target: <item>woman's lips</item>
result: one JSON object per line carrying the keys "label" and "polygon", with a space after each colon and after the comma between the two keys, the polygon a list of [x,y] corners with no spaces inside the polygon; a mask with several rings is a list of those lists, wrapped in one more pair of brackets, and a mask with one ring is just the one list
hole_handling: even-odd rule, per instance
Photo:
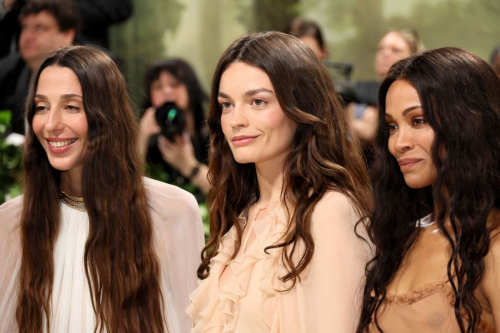
{"label": "woman's lips", "polygon": [[422,161],[422,159],[416,158],[407,158],[398,160],[400,167],[401,171],[406,171],[412,168],[421,161]]}
{"label": "woman's lips", "polygon": [[46,139],[48,146],[49,150],[53,153],[58,154],[64,153],[72,148],[72,147],[77,140],[78,139]]}
{"label": "woman's lips", "polygon": [[232,138],[232,142],[234,146],[241,146],[246,145],[254,141],[259,137],[257,136],[237,136]]}

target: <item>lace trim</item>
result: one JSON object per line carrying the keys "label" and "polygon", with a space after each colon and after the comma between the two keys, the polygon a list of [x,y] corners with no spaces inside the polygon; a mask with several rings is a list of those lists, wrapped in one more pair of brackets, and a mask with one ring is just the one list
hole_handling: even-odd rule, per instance
{"label": "lace trim", "polygon": [[[450,306],[455,306],[455,296],[452,288],[449,284],[449,281],[445,281],[443,282],[429,283],[418,289],[408,292],[404,294],[387,294],[385,302],[396,305],[410,305],[420,300],[425,298],[438,292],[442,293],[448,301]],[[482,319],[481,321],[476,327],[479,333],[495,333],[495,329]],[[467,320],[467,315],[465,311],[461,311],[461,316]]]}

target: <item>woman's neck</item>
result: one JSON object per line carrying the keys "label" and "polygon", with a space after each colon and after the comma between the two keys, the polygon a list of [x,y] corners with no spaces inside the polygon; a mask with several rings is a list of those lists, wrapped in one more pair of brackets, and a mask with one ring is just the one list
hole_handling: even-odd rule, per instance
{"label": "woman's neck", "polygon": [[82,173],[80,168],[77,170],[74,169],[66,171],[62,171],[61,174],[60,188],[65,191],[69,195],[79,197],[83,197],[82,190]]}
{"label": "woman's neck", "polygon": [[283,170],[282,165],[256,165],[256,171],[260,194],[259,203],[265,204],[280,199],[282,189],[283,185]]}

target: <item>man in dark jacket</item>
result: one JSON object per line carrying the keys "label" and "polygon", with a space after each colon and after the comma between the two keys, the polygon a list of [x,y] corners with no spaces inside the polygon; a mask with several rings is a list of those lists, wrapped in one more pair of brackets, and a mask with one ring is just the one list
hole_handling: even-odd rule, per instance
{"label": "man in dark jacket", "polygon": [[11,110],[11,123],[13,131],[24,135],[23,110],[24,101],[28,89],[30,76],[39,66],[50,52],[60,47],[73,44],[80,27],[80,16],[75,2],[71,0],[30,0],[22,9],[20,14],[21,32],[19,38],[19,53],[14,53],[0,60],[0,110]]}

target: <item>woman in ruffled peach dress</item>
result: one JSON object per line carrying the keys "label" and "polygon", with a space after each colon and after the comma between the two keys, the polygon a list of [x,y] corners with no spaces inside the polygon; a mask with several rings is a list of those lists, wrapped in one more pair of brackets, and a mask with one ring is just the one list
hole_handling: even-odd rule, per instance
{"label": "woman in ruffled peach dress", "polygon": [[[221,57],[214,75],[208,124],[211,132],[209,175],[212,187],[209,193],[211,233],[198,274],[201,280],[199,288],[191,294],[191,304],[187,311],[194,324],[194,332],[353,332],[359,315],[364,268],[370,257],[370,245],[355,233],[356,224],[371,206],[369,181],[357,141],[352,133],[328,72],[311,50],[295,37],[276,32],[247,35],[234,42]],[[357,233],[363,236],[365,227],[360,222]]]}
{"label": "woman in ruffled peach dress", "polygon": [[403,60],[393,65],[381,85],[379,98],[380,112],[376,161],[373,177],[375,202],[374,210],[370,218],[370,235],[377,248],[375,260],[369,265],[359,332],[413,333],[500,332],[500,81],[486,62],[470,52],[456,48],[444,48],[429,51]]}

